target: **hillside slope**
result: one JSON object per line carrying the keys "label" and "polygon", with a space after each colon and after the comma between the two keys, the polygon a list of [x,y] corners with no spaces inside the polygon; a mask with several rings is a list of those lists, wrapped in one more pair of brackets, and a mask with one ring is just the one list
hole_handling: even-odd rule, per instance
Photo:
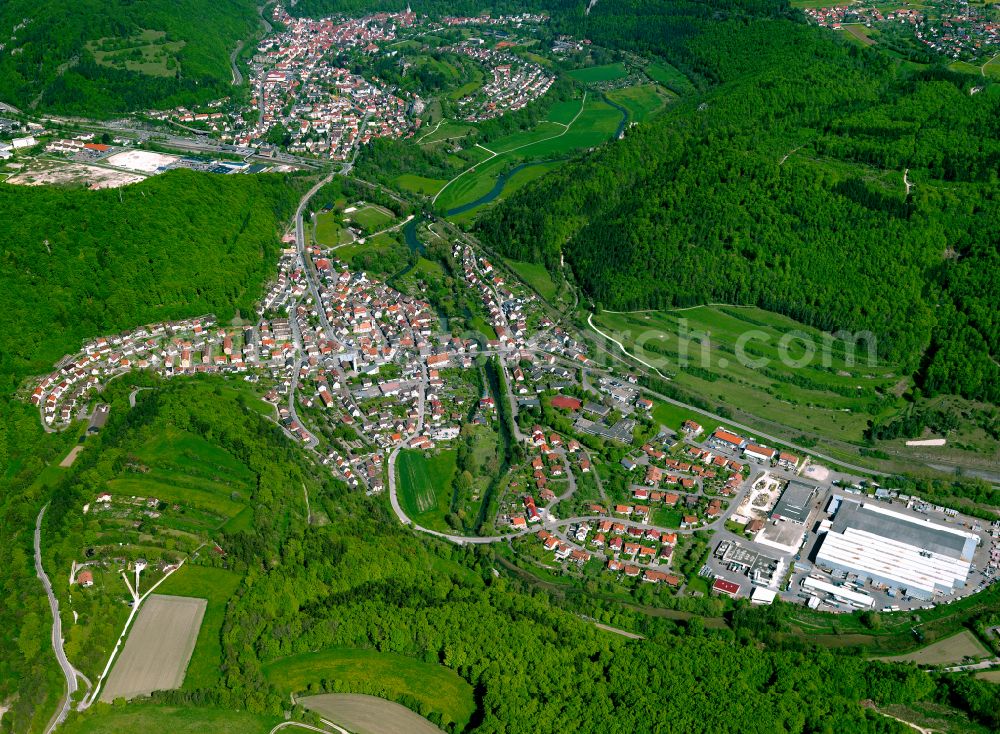
{"label": "hillside slope", "polygon": [[[626,139],[533,184],[497,207],[479,226],[483,239],[508,256],[556,265],[562,253],[591,299],[611,309],[661,308],[717,301],[758,305],[825,329],[871,330],[879,337],[879,352],[920,376],[923,389],[994,401],[1000,398],[997,363],[1000,335],[994,308],[1000,224],[996,173],[1000,159],[1000,87],[970,96],[970,86],[982,81],[936,69],[904,71],[882,56],[842,45],[821,30],[777,17],[712,23],[693,19],[683,24],[690,32],[679,46],[675,37],[661,45],[662,52],[718,83],[708,94],[680,103],[652,124],[632,129]],[[617,25],[606,18],[591,29],[594,36],[618,37]]]}
{"label": "hillside slope", "polygon": [[40,109],[52,112],[99,116],[140,109],[198,103],[232,93],[229,57],[237,42],[250,36],[259,25],[254,0],[144,0],[140,2],[117,0],[9,0],[0,4],[0,99],[23,109]]}
{"label": "hillside slope", "polygon": [[49,369],[61,356],[78,348],[84,338],[159,320],[215,312],[221,318],[231,318],[236,309],[250,311],[265,280],[272,275],[279,245],[279,228],[295,208],[297,184],[293,179],[278,175],[222,176],[180,170],[119,190],[90,191],[0,185],[0,241],[5,245],[0,261],[0,307],[7,325],[0,335],[0,390],[10,389],[10,381]]}

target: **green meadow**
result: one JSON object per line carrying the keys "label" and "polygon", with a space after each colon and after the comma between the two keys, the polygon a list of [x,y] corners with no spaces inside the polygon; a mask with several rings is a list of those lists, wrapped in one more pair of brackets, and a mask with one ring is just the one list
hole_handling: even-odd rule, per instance
{"label": "green meadow", "polygon": [[623,64],[619,62],[605,65],[585,67],[567,72],[568,76],[582,83],[592,83],[608,81],[612,81],[626,76],[628,72]]}
{"label": "green meadow", "polygon": [[674,67],[664,62],[660,62],[648,65],[645,69],[646,75],[655,81],[665,86],[679,94],[683,94],[693,92],[694,88],[690,81],[684,74]]}
{"label": "green meadow", "polygon": [[418,450],[405,450],[400,452],[397,463],[399,496],[402,507],[415,522],[433,529],[448,530],[444,517],[451,511],[452,495],[452,481],[456,471],[456,452],[452,450],[442,450],[428,455]]}
{"label": "green meadow", "polygon": [[185,564],[162,583],[157,589],[157,593],[172,595],[205,598],[208,602],[199,632],[198,638],[184,678],[183,689],[192,690],[211,688],[219,682],[222,659],[221,637],[226,608],[229,600],[240,584],[240,575],[225,569]]}
{"label": "green meadow", "polygon": [[97,704],[83,714],[73,714],[61,729],[66,734],[121,734],[125,732],[169,732],[173,734],[203,734],[208,731],[214,734],[266,734],[282,719],[277,716],[262,715],[241,711],[207,708],[163,705],[137,702],[122,708],[115,708],[108,704]]}
{"label": "green meadow", "polygon": [[547,268],[542,264],[517,261],[509,259],[505,261],[509,267],[513,269],[518,276],[541,295],[547,301],[552,302],[557,294],[558,288]]}
{"label": "green meadow", "polygon": [[[586,100],[574,100],[575,109],[571,116],[569,107],[565,102],[554,106],[549,118],[531,130],[518,132],[491,142],[485,146],[494,156],[486,159],[446,185],[439,193],[436,203],[439,208],[448,211],[478,199],[491,191],[502,173],[527,160],[563,158],[579,150],[599,145],[612,137],[621,120],[621,113],[594,95],[588,95]],[[509,183],[520,186],[545,173],[527,168],[518,173]]]}
{"label": "green meadow", "polygon": [[[849,347],[787,317],[754,308],[705,306],[682,310],[621,314],[605,312],[594,318],[597,325],[625,345],[631,353],[652,364],[679,385],[719,406],[740,406],[748,413],[794,432],[810,433],[850,442],[861,441],[873,405],[891,409],[879,395],[890,393],[901,380],[893,365],[877,362],[870,365],[864,342],[857,345],[855,364],[849,362]],[[678,416],[675,411],[659,408],[664,423],[673,428]]]}
{"label": "green meadow", "polygon": [[606,93],[611,101],[620,105],[629,111],[629,122],[643,122],[665,109],[668,99],[665,93],[661,92],[657,86],[652,84],[644,84],[610,91]]}
{"label": "green meadow", "polygon": [[464,730],[476,708],[472,687],[453,671],[443,666],[396,654],[368,649],[344,648],[331,648],[285,658],[266,664],[264,668],[265,677],[283,693],[301,693],[318,688],[323,680],[335,683],[342,689],[362,693],[379,690],[382,697],[391,699],[403,696],[415,699],[428,709],[440,711],[448,721],[456,722],[456,731]]}

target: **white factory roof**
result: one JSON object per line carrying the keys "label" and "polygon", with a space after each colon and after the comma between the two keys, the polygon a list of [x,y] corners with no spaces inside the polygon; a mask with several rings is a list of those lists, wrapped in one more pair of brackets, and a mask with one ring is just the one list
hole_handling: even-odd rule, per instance
{"label": "white factory roof", "polygon": [[826,562],[840,567],[853,569],[860,575],[868,574],[883,580],[893,581],[911,593],[919,590],[930,596],[935,592],[964,585],[970,569],[970,561],[934,553],[902,541],[853,528],[847,528],[842,534],[832,531],[826,533],[816,559],[818,563]]}

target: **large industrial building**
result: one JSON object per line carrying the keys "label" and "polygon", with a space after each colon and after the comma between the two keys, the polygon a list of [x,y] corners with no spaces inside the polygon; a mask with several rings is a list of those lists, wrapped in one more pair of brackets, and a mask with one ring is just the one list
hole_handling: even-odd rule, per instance
{"label": "large industrial building", "polygon": [[916,598],[931,600],[936,593],[948,594],[965,585],[979,539],[976,535],[888,509],[844,498],[822,540],[816,556],[816,565],[835,570],[843,570],[899,590]]}

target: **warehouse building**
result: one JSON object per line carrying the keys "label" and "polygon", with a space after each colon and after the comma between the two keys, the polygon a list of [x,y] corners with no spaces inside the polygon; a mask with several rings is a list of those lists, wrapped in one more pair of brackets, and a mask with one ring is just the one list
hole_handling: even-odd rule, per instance
{"label": "warehouse building", "polygon": [[965,585],[979,538],[973,534],[898,512],[845,498],[837,510],[834,520],[823,537],[816,558],[817,565],[828,569],[845,571],[901,591],[916,598],[930,600],[937,594],[948,594]]}
{"label": "warehouse building", "polygon": [[776,520],[781,519],[803,524],[807,521],[811,510],[812,503],[818,487],[793,479],[788,484],[771,513],[771,518]]}

